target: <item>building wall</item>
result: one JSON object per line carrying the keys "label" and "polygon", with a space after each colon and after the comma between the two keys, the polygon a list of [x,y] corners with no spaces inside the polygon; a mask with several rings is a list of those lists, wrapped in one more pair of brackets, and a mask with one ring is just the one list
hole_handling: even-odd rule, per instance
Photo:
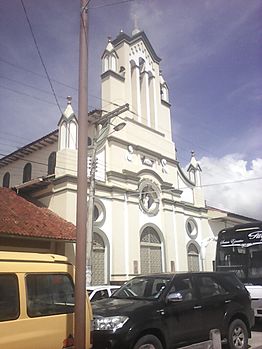
{"label": "building wall", "polygon": [[23,183],[23,171],[24,167],[27,163],[31,163],[32,167],[32,179],[43,176],[47,176],[48,170],[48,159],[51,153],[57,150],[57,144],[52,144],[41,149],[37,150],[30,154],[26,155],[19,159],[5,166],[0,168],[0,185],[3,186],[3,178],[6,172],[10,172],[10,187],[13,187],[19,184]]}
{"label": "building wall", "polygon": [[[141,272],[146,269],[171,272],[192,270],[212,270],[215,250],[215,238],[223,223],[228,217],[227,213],[209,211],[206,207],[202,189],[199,185],[201,170],[195,159],[191,163],[190,172],[191,178],[181,170],[177,157],[175,144],[172,140],[171,117],[171,107],[168,101],[168,88],[160,70],[160,62],[143,33],[128,38],[122,34],[114,42],[109,42],[103,55],[103,70],[101,78],[102,90],[102,110],[111,111],[118,105],[129,103],[130,110],[110,120],[110,124],[116,125],[121,121],[125,121],[126,127],[120,131],[115,133],[112,125],[104,127],[103,139],[97,142],[97,163],[95,205],[97,213],[94,222],[93,272],[100,283],[120,283]],[[77,120],[71,105],[71,98],[68,98],[68,104],[59,122],[59,136],[58,143],[35,152],[0,169],[1,184],[5,171],[11,171],[11,187],[21,183],[24,164],[28,161],[32,162],[33,169],[32,178],[46,175],[48,157],[52,151],[57,151],[55,177],[48,187],[31,192],[31,196],[68,221],[76,224],[77,181],[77,128],[74,134],[73,142],[69,142],[70,121],[77,125]],[[75,244],[66,244],[64,252],[74,263],[75,253]],[[94,127],[89,136],[94,134]],[[193,182],[196,177],[198,182]]]}

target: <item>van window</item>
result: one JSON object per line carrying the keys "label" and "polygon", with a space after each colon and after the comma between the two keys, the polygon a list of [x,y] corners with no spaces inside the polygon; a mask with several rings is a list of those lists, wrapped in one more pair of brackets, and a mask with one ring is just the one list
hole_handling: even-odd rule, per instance
{"label": "van window", "polygon": [[19,301],[18,282],[17,278],[15,274],[0,274],[0,321],[4,321],[17,319],[19,316]]}
{"label": "van window", "polygon": [[50,315],[71,313],[74,312],[74,289],[73,282],[69,274],[27,274],[26,278],[27,300],[27,311],[29,317],[37,317]]}

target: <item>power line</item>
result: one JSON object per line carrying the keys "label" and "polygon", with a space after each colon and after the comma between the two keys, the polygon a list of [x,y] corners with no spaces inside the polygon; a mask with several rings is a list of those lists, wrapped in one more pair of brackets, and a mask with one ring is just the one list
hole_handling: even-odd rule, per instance
{"label": "power line", "polygon": [[56,94],[54,89],[49,75],[43,59],[41,53],[35,36],[33,31],[32,26],[27,13],[23,0],[20,0],[29,26],[31,34],[32,34],[33,40],[39,56],[41,62],[45,72],[50,85],[52,91],[57,105],[61,114],[63,113],[60,107]]}
{"label": "power line", "polygon": [[[237,180],[224,182],[213,183],[209,184],[204,184],[197,186],[197,185],[192,188],[201,188],[217,186],[233,184],[237,184],[241,183],[254,181],[258,180],[262,180],[262,177],[255,177],[251,178]],[[22,161],[34,163],[39,165],[48,166],[48,164],[46,163],[41,162],[32,160],[24,159],[25,158],[20,158],[16,160],[22,160]],[[178,189],[181,190],[191,188],[189,187],[180,187],[176,189]],[[57,168],[66,170],[67,168],[58,166]],[[6,154],[0,153],[0,155],[4,157],[8,155]],[[76,172],[78,171],[72,169],[72,170],[69,171]],[[171,192],[174,190],[172,189],[169,191]]]}
{"label": "power line", "polygon": [[[168,155],[168,156],[173,158],[174,154],[173,152],[169,154],[167,154],[165,153],[164,157]],[[153,147],[154,143],[150,140],[150,137],[147,142],[147,143],[152,144]],[[159,149],[158,149],[161,153],[161,148],[162,148],[164,152],[165,148],[160,146],[159,145]],[[143,140],[145,139],[141,137],[139,137],[136,135],[137,138]],[[184,157],[179,156],[178,161],[182,159],[180,158],[182,158]],[[188,158],[184,159],[186,158],[183,159],[186,160],[188,163],[189,161],[189,159]],[[222,174],[220,172],[216,172],[220,175]],[[104,165],[104,163],[102,164],[101,162],[101,165]],[[120,117],[121,119],[123,118],[121,117]],[[227,177],[225,176],[224,176],[225,178]],[[106,163],[105,164],[106,166]]]}
{"label": "power line", "polygon": [[[23,83],[25,82],[18,81],[18,80],[3,76],[0,75],[0,79],[3,79],[8,81],[13,82],[20,85],[31,88],[32,89],[37,90],[45,94],[51,95],[53,93],[50,93],[50,92],[43,89],[38,88],[29,84]],[[59,96],[60,98],[64,98],[64,96]]]}
{"label": "power line", "polygon": [[[40,74],[36,72],[21,66],[13,63],[6,60],[1,57],[0,56],[0,61],[17,69],[24,70],[22,71],[28,72],[39,77],[43,79],[47,79],[47,77],[42,74]],[[62,82],[55,79],[51,79],[52,81],[65,87],[69,88],[73,90],[78,91],[78,89]]]}
{"label": "power line", "polygon": [[105,7],[109,7],[117,5],[131,2],[135,1],[137,0],[120,0],[122,1],[117,1],[113,3],[105,4],[92,7],[88,7],[91,9],[96,9]]}
{"label": "power line", "polygon": [[42,99],[25,93],[20,91],[17,91],[17,90],[2,86],[1,84],[0,87],[4,89],[12,92],[18,94],[34,99],[48,104],[55,105],[56,105],[56,103],[45,100]]}
{"label": "power line", "polygon": [[[43,78],[45,78],[44,76],[20,66],[16,65],[5,60],[0,57],[0,61],[20,69],[27,71]],[[199,145],[196,145],[192,142],[178,135],[175,135],[176,139],[180,139],[186,143],[194,145],[195,149],[200,148],[203,150],[207,150],[210,154],[210,150],[207,149]],[[89,93],[89,96],[108,103],[110,105],[116,106],[119,107],[120,105],[114,102],[106,100],[106,99],[100,97]],[[78,89],[64,83],[57,80],[52,79],[52,81],[53,81],[64,86],[72,89],[76,91],[78,91]],[[135,116],[140,117],[142,121],[147,121],[145,117],[141,116],[138,115],[136,111],[129,110],[129,112]],[[168,130],[162,127],[159,129],[163,132],[167,131]],[[14,82],[21,83],[16,80],[12,79],[11,79],[8,80],[13,80]],[[96,108],[90,105],[88,106],[94,109]],[[18,91],[12,91],[18,93],[20,92]],[[27,97],[32,97],[29,95],[27,95]],[[62,95],[58,97],[62,98]],[[209,133],[213,134],[215,133],[211,132]],[[4,87],[2,86],[2,88],[6,88]],[[29,87],[31,87],[30,84]],[[184,148],[179,148],[182,149]]]}
{"label": "power line", "polygon": [[[193,145],[195,150],[200,148],[201,149],[210,153],[210,149],[208,149],[198,144],[193,143],[193,142],[178,135],[175,135],[175,139],[181,139],[183,143],[184,142],[188,144],[192,144]],[[34,74],[41,77],[41,78],[45,78],[44,76],[32,71],[25,68],[9,62],[5,60],[0,57],[0,61],[20,69]],[[100,97],[89,93],[89,96],[108,103],[110,105],[116,106],[119,107],[120,105],[114,102],[112,102]],[[55,82],[57,82],[56,83],[77,91],[78,91],[78,89],[64,83],[60,81],[53,79],[51,80]],[[46,102],[46,101],[36,97],[31,97],[31,95],[26,95],[27,97],[35,99],[38,99],[44,102]],[[14,79],[10,79],[5,77],[2,78],[7,79],[16,82],[20,84],[26,85]],[[130,113],[138,117],[137,113],[131,110],[129,110]],[[16,90],[16,91],[10,89],[9,90],[13,92],[23,94],[23,93]],[[161,130],[164,132],[168,130],[161,127]],[[187,151],[187,149],[180,146],[179,150],[183,149]],[[141,116],[140,116],[142,120],[146,120],[147,119]],[[93,109],[95,109],[95,107],[90,105],[88,106],[92,108]],[[214,135],[214,133],[210,131],[208,132],[213,135]],[[9,89],[7,88],[3,87],[5,86],[1,86],[2,88]],[[60,98],[64,98],[65,97],[59,96]],[[37,89],[39,88],[37,88],[33,87],[31,88]],[[32,86],[28,85],[28,88]],[[43,91],[39,89],[39,92],[40,91],[45,92]],[[180,156],[181,160],[183,157]],[[188,160],[184,158],[184,160],[186,160],[187,161]],[[206,130],[208,130],[207,127]]]}

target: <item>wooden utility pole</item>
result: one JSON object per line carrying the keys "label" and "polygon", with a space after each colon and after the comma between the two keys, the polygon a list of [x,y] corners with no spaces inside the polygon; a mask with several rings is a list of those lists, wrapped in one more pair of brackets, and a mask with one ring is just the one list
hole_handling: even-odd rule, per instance
{"label": "wooden utility pole", "polygon": [[75,349],[86,349],[86,235],[87,213],[87,147],[88,125],[88,11],[87,13],[88,0],[80,0],[80,21],[79,76],[79,89],[78,112],[78,159],[77,182],[77,210],[76,225],[77,229],[76,244],[76,264],[75,287]]}
{"label": "wooden utility pole", "polygon": [[[87,247],[86,254],[87,258],[86,260],[87,264],[86,275],[86,280],[87,286],[92,285],[92,256],[93,234],[93,221],[95,193],[95,184],[96,162],[96,157],[98,142],[101,141],[101,138],[105,138],[109,135],[105,134],[102,134],[93,139],[93,145],[90,168],[90,177],[89,196],[88,209],[87,232]],[[114,118],[125,111],[129,110],[129,104],[127,103],[124,105],[119,107],[111,112],[108,113],[102,117],[98,120],[91,122],[91,124],[96,126],[100,125],[107,124]],[[114,127],[113,132],[121,130],[125,123],[122,122],[122,127],[119,128],[120,124]]]}

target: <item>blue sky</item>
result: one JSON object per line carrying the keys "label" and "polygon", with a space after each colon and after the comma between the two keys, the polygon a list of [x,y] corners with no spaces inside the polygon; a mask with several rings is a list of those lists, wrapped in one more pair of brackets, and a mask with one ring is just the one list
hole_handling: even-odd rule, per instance
{"label": "blue sky", "polygon": [[[91,0],[89,14],[89,104],[91,110],[100,106],[100,90],[101,56],[110,35],[113,39],[122,30],[130,35],[134,25],[134,16],[137,17],[138,27],[146,33],[161,61],[163,75],[168,84],[172,111],[173,136],[178,152],[178,159],[184,168],[190,159],[190,151],[194,150],[202,168],[203,183],[206,187],[206,196],[210,205],[262,219],[262,199],[258,196],[262,183],[262,133],[262,42],[262,0],[136,0],[132,1],[110,0]],[[60,116],[60,111],[56,103],[32,38],[20,0],[0,0],[0,100],[1,106],[0,129],[0,156],[42,136],[55,129]],[[44,62],[51,79],[62,110],[66,107],[66,96],[71,95],[73,99],[73,107],[77,112],[79,25],[79,0],[23,0]],[[228,182],[224,185],[209,185]]]}

